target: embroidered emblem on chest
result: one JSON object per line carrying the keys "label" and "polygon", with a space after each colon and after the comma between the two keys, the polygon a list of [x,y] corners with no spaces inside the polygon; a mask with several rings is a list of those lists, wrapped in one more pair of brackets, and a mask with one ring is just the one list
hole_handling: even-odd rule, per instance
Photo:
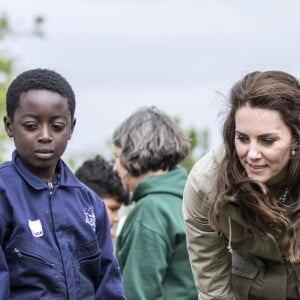
{"label": "embroidered emblem on chest", "polygon": [[96,219],[95,214],[93,210],[93,208],[89,207],[85,207],[84,210],[85,218],[85,222],[90,225],[94,232],[95,232],[96,228]]}

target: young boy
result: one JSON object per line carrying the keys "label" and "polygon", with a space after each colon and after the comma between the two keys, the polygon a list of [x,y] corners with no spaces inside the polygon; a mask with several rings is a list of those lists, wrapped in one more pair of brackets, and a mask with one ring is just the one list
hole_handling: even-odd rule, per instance
{"label": "young boy", "polygon": [[105,299],[125,300],[121,281],[119,268],[113,254],[108,218],[104,204],[95,193],[80,183],[61,158],[75,127],[75,97],[71,86],[61,75],[46,69],[33,69],[20,74],[9,86],[6,97],[6,108],[7,114],[4,118],[5,129],[9,137],[13,138],[15,146],[11,161],[3,163],[0,168],[0,299],[39,299],[43,300],[64,299],[76,300]]}
{"label": "young boy", "polygon": [[[116,225],[119,221],[119,211],[122,205],[128,205],[130,202],[129,193],[123,189],[123,185],[119,177],[113,170],[113,164],[106,160],[102,156],[98,155],[92,159],[84,161],[82,165],[79,167],[75,173],[78,179],[88,186],[90,188],[95,191],[98,196],[104,201],[107,211],[110,223],[111,228]],[[113,238],[115,236],[111,233]]]}

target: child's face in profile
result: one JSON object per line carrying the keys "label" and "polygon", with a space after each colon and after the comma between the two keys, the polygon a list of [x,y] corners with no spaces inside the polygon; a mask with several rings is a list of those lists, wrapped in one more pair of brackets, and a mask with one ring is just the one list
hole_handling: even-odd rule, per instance
{"label": "child's face in profile", "polygon": [[103,200],[105,204],[109,219],[110,225],[110,227],[112,227],[118,223],[119,219],[119,211],[121,207],[121,202],[119,202],[116,198],[112,197],[104,197]]}
{"label": "child's face in profile", "polygon": [[30,170],[43,179],[47,181],[51,181],[54,175],[57,162],[64,152],[66,148],[68,141],[71,137],[75,124],[75,120],[72,121],[71,114],[67,99],[55,92],[47,90],[30,90],[21,94],[19,104],[15,111],[13,120],[7,117],[4,118],[6,130],[9,137],[13,137],[16,149],[25,164]]}

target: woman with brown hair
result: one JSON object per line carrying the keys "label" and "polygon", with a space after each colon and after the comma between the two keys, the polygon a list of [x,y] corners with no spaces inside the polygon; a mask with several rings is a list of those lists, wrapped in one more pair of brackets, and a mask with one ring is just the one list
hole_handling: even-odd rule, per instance
{"label": "woman with brown hair", "polygon": [[230,109],[223,126],[223,139],[224,145],[212,151],[195,164],[190,174],[185,188],[183,210],[187,232],[188,250],[200,300],[219,299],[229,300],[264,299],[275,300],[300,299],[300,281],[300,165],[299,147],[300,137],[300,86],[298,80],[289,74],[279,71],[251,72],[235,84],[231,90],[229,101]]}

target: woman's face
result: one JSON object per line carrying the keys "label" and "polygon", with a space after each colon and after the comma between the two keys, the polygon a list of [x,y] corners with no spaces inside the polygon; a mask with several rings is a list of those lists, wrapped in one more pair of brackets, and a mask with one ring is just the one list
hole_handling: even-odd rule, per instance
{"label": "woman's face", "polygon": [[119,176],[122,182],[124,189],[128,192],[132,192],[135,188],[138,183],[139,179],[140,178],[134,177],[128,173],[128,172],[123,166],[120,161],[120,157],[122,152],[122,149],[118,147],[116,147],[115,146],[114,151],[115,160],[113,168],[114,170]]}
{"label": "woman's face", "polygon": [[264,183],[275,184],[283,180],[286,176],[285,171],[290,158],[291,148],[293,140],[291,132],[288,126],[282,121],[280,113],[274,110],[259,108],[253,108],[247,105],[238,109],[235,115],[235,145],[236,151],[241,163],[245,170],[249,178]]}

